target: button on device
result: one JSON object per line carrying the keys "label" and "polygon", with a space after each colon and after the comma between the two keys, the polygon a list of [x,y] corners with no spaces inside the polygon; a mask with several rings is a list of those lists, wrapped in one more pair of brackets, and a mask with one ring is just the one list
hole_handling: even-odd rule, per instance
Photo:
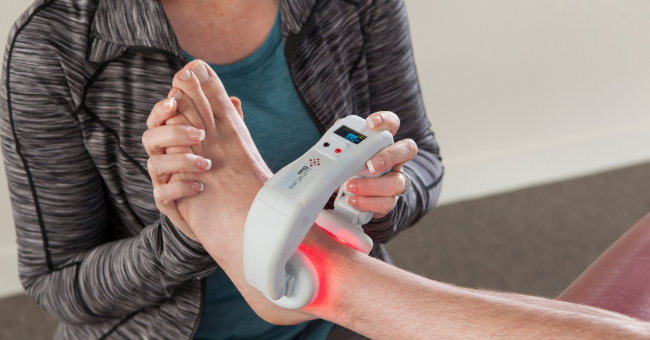
{"label": "button on device", "polygon": [[320,151],[333,158],[337,157],[344,152],[348,147],[348,145],[331,137],[321,144],[316,148]]}

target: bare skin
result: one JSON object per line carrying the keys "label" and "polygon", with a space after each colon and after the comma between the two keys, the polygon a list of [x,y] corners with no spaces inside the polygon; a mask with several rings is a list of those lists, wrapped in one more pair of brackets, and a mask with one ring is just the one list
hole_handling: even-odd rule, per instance
{"label": "bare skin", "polygon": [[[591,339],[650,339],[650,324],[618,314],[590,307],[523,295],[475,290],[432,281],[396,268],[375,259],[352,252],[341,253],[340,245],[321,246],[326,243],[322,237],[316,241],[323,257],[334,253],[341,254],[334,265],[326,268],[322,267],[318,272],[327,271],[329,289],[317,306],[306,307],[316,315],[334,322],[373,339]],[[320,255],[311,254],[310,259]]]}
{"label": "bare skin", "polygon": [[[241,103],[235,98],[229,98],[213,73],[206,82],[199,81],[194,72],[195,63],[188,66],[174,78],[174,87],[168,98],[153,109],[149,133],[142,139],[153,159],[150,163],[157,205],[188,236],[202,243],[229,276],[257,314],[266,320],[278,324],[294,324],[318,317],[330,320],[374,339],[487,338],[512,339],[642,339],[649,338],[648,324],[618,314],[578,305],[522,295],[472,290],[435,282],[395,268],[363,255],[335,241],[319,228],[313,227],[300,247],[313,261],[319,273],[322,288],[317,301],[301,310],[289,311],[275,306],[244,281],[242,259],[243,228],[248,209],[257,191],[271,175],[258,153],[242,120]],[[260,46],[271,29],[277,8],[277,0],[209,0],[199,1],[161,0],[182,48],[192,55],[214,64],[228,64],[245,58]],[[381,216],[394,205],[385,203],[394,193],[380,189],[387,188],[394,192],[404,183],[400,176],[394,176],[390,182],[353,182],[360,200],[351,203]],[[413,148],[403,144],[381,157],[385,167],[401,166]],[[372,202],[364,196],[385,196],[381,202]],[[186,81],[179,78],[185,70],[191,75]],[[201,130],[205,131],[205,139],[200,140]]]}
{"label": "bare skin", "polygon": [[[260,167],[258,181],[259,186],[251,190],[250,201],[243,201],[240,206],[242,211],[247,211],[261,185],[272,175],[261,159],[254,144],[250,140],[242,145],[233,143],[244,130],[249,139],[245,126],[239,126],[238,134],[230,130],[220,131],[219,128],[232,127],[232,124],[218,124],[218,115],[213,112],[222,112],[222,119],[233,120],[233,113],[240,122],[243,114],[239,100],[226,94],[216,74],[200,61],[193,61],[175,76],[173,84],[174,88],[170,93],[170,99],[159,102],[154,109],[147,122],[149,129],[143,137],[143,144],[151,157],[148,164],[154,187],[154,195],[157,205],[185,235],[201,243],[201,238],[195,228],[191,228],[179,211],[183,202],[177,198],[195,196],[200,190],[200,185],[204,184],[205,194],[219,195],[222,200],[234,203],[233,198],[243,192],[245,185],[237,185],[235,191],[228,191],[224,183],[206,182],[198,176],[206,172],[210,152],[204,145],[213,135],[221,138],[230,135],[231,139],[217,141],[221,153],[228,152],[228,157],[222,156],[218,158],[233,160],[243,157],[247,157]],[[310,320],[314,317],[282,309],[271,303],[257,291],[244,282],[233,281],[252,306],[256,306],[264,311],[255,310],[268,321],[284,324]],[[391,112],[378,112],[370,118],[384,117],[374,125],[373,130],[388,130],[394,134],[399,126],[399,119]],[[405,161],[415,156],[416,150],[411,149],[408,153],[392,152],[390,148],[382,150],[379,154],[389,161],[386,166],[400,166]],[[217,163],[213,163],[209,170],[214,176],[230,184],[243,174],[239,170],[235,173],[226,171]],[[222,212],[220,221],[226,221],[230,218],[243,223],[246,217],[227,209]],[[400,191],[405,182],[399,177],[391,179],[399,184],[397,189],[389,187],[384,190]],[[211,253],[224,251],[213,243],[204,246]],[[203,82],[199,79],[204,71],[209,71],[210,79]],[[205,140],[199,140],[200,130],[205,131]],[[181,114],[173,115],[176,109]],[[224,250],[230,244],[223,244]],[[229,275],[229,269],[222,265]],[[234,267],[234,271],[244,268]],[[392,209],[392,200],[388,210]],[[217,206],[224,206],[213,202]]]}
{"label": "bare skin", "polygon": [[194,57],[216,65],[230,64],[243,59],[251,54],[260,47],[270,32],[275,19],[278,7],[278,0],[196,0],[192,1],[174,0],[160,0],[182,49]]}
{"label": "bare skin", "polygon": [[[191,55],[212,64],[228,64],[244,59],[260,47],[268,35],[275,20],[279,4],[279,0],[197,0],[193,1],[171,0],[160,0],[181,47]],[[404,139],[385,149],[370,160],[375,174],[391,168],[393,172],[379,178],[363,179],[352,179],[347,184],[347,189],[355,195],[348,198],[348,203],[360,211],[373,212],[373,218],[380,218],[392,211],[397,202],[398,196],[405,188],[406,178],[396,171],[401,171],[403,164],[414,158],[417,153],[417,146],[412,139]],[[175,200],[198,192],[202,185],[191,181],[191,176],[166,176],[162,175],[153,180],[159,209],[168,216],[179,229],[195,239],[186,224],[175,210]],[[181,124],[185,127],[193,126],[202,130],[202,124],[183,97],[171,102],[171,106],[166,106],[167,102],[160,102],[151,113],[156,117],[148,122],[149,128],[165,125]],[[394,135],[399,127],[399,119],[393,114],[386,112],[379,112],[369,116],[375,129],[389,129]],[[155,155],[182,153],[191,153],[202,155],[198,140],[176,141],[181,147],[170,147],[164,152],[156,149]],[[164,161],[164,157],[158,157],[153,161],[155,165],[170,165],[172,161]],[[242,115],[241,102],[232,96],[233,103]],[[168,98],[183,94],[180,89],[172,89]],[[181,112],[175,117],[170,116],[175,112]],[[177,183],[181,178],[189,181]],[[177,163],[182,161],[179,157],[175,157]],[[156,171],[166,171],[161,166]],[[187,163],[195,160],[186,158]],[[173,184],[165,187],[168,182]]]}
{"label": "bare skin", "polygon": [[[205,184],[205,191],[199,195],[181,199],[177,208],[198,239],[229,276],[254,310],[265,320],[279,324],[291,324],[317,317],[329,320],[374,339],[424,339],[437,338],[482,339],[487,338],[512,339],[650,339],[650,325],[622,315],[585,306],[522,295],[466,289],[425,279],[373,259],[337,242],[319,228],[313,227],[300,248],[314,263],[321,281],[321,290],[316,301],[302,310],[292,311],[284,310],[272,304],[244,281],[242,248],[244,225],[248,209],[258,191],[271,174],[264,164],[252,141],[237,109],[224,90],[216,74],[210,73],[209,78],[202,83],[192,73],[188,82],[180,85],[175,77],[174,85],[190,96],[204,122],[206,137],[201,143],[203,155],[213,161],[213,169],[195,172],[196,179]],[[181,76],[197,64],[189,64],[177,77]]]}

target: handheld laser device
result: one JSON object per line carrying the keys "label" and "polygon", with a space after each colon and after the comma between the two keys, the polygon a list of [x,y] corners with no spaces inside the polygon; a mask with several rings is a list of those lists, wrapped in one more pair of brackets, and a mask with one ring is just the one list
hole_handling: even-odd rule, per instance
{"label": "handheld laser device", "polygon": [[[319,287],[318,275],[311,261],[297,248],[314,222],[358,250],[368,254],[372,247],[372,240],[363,232],[362,225],[368,223],[372,216],[370,212],[361,213],[347,204],[346,196],[351,195],[345,188],[345,183],[352,177],[378,177],[390,171],[374,175],[366,170],[366,162],[379,151],[393,143],[392,135],[387,131],[372,132],[364,119],[357,116],[349,116],[335,123],[313,147],[302,156],[276,173],[259,191],[248,213],[244,235],[244,270],[246,281],[279,306],[290,309],[302,308],[312,302],[317,296]],[[322,209],[338,186],[340,188],[333,211]]]}

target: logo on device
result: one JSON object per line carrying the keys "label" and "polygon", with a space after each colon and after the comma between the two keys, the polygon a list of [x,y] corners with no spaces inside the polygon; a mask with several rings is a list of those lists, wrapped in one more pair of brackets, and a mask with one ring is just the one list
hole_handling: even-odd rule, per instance
{"label": "logo on device", "polygon": [[309,159],[310,165],[310,167],[319,166],[320,166],[320,158],[315,158],[313,159]]}
{"label": "logo on device", "polygon": [[292,189],[298,184],[301,183],[302,179],[312,170],[306,166],[303,166],[297,173],[298,177],[290,184],[288,188],[291,190]]}

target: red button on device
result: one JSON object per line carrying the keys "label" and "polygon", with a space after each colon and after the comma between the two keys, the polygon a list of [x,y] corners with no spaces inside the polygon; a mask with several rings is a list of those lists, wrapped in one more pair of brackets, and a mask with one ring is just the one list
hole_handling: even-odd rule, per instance
{"label": "red button on device", "polygon": [[341,149],[337,149],[339,148],[335,149],[335,153],[341,153]]}

